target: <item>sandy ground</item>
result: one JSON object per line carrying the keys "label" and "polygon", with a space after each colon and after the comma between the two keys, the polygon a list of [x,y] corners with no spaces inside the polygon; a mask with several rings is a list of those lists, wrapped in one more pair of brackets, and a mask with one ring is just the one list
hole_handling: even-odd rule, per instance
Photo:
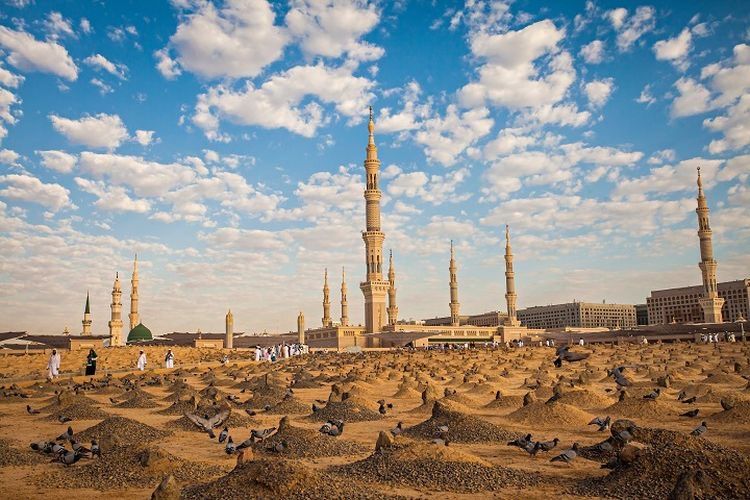
{"label": "sandy ground", "polygon": [[[557,449],[532,459],[525,451],[502,442],[465,443],[453,439],[449,448],[496,466],[529,473],[540,480],[532,486],[516,483],[489,491],[470,491],[460,488],[389,481],[346,479],[376,494],[421,498],[520,498],[575,497],[575,486],[584,479],[608,476],[600,462],[579,457],[570,465],[549,462],[550,457],[567,449],[575,442],[582,446],[598,443],[611,434],[585,424],[596,415],[632,419],[638,426],[668,429],[687,434],[707,419],[709,430],[701,439],[739,451],[745,458],[750,451],[750,410],[722,418],[721,398],[734,403],[750,400],[746,376],[750,376],[749,347],[739,344],[725,344],[719,347],[690,344],[574,347],[575,351],[591,354],[587,360],[554,368],[554,350],[545,348],[437,353],[383,352],[363,355],[343,354],[311,355],[270,365],[234,359],[227,368],[217,365],[218,351],[176,348],[177,369],[186,371],[177,376],[163,369],[146,372],[140,386],[158,405],[154,408],[117,408],[110,398],[120,401],[125,391],[113,387],[109,394],[80,390],[107,414],[121,416],[173,433],[151,445],[202,467],[219,466],[216,479],[235,468],[236,457],[225,455],[223,446],[197,430],[184,430],[172,424],[179,416],[158,414],[172,403],[161,400],[170,394],[169,383],[182,379],[198,391],[207,386],[205,374],[213,369],[215,387],[246,402],[255,394],[231,386],[244,380],[257,384],[270,371],[283,392],[294,377],[318,380],[319,388],[294,388],[294,397],[309,408],[305,412],[288,415],[293,426],[316,431],[322,423],[310,419],[310,407],[316,400],[327,400],[334,382],[359,403],[377,411],[380,398],[394,405],[381,420],[347,423],[344,434],[336,439],[351,441],[373,450],[380,431],[392,429],[401,420],[405,429],[430,418],[430,411],[415,411],[422,403],[421,392],[428,382],[437,399],[455,390],[455,394],[447,398],[451,407],[514,433],[532,433],[535,440],[561,439]],[[54,392],[35,392],[42,380],[16,382],[30,398],[0,397],[0,437],[10,444],[9,450],[35,462],[27,465],[0,465],[0,478],[5,498],[40,498],[51,494],[80,498],[148,498],[160,480],[148,479],[136,487],[121,488],[116,481],[102,489],[71,487],[59,479],[96,459],[85,458],[69,468],[29,451],[29,443],[59,436],[68,426],[49,418],[50,410],[37,415],[27,415],[26,404],[42,410]],[[2,357],[3,390],[7,391],[14,379],[45,374],[46,356],[40,355]],[[99,377],[107,370],[116,371],[115,378],[124,377],[138,355],[135,347],[99,351]],[[331,467],[367,458],[373,451],[364,451],[356,455],[294,459],[314,471],[336,474]],[[236,443],[248,438],[251,429],[277,426],[282,415],[257,409],[259,413],[245,426],[230,429]],[[630,400],[618,406],[615,385],[605,369],[625,364],[633,385],[626,390]],[[63,372],[80,371],[86,353],[63,353]],[[559,378],[564,397],[554,404],[545,404]],[[70,421],[76,433],[99,423],[101,419]],[[53,391],[87,380],[79,375],[72,378],[64,375]],[[163,359],[165,349],[147,348],[152,366]],[[682,389],[699,397],[693,405],[677,402]],[[662,393],[656,402],[646,402],[641,396],[660,386]],[[413,387],[406,398],[393,397],[403,384]],[[523,408],[522,397],[532,391],[538,401]],[[508,404],[484,407],[494,400],[499,390]],[[162,385],[146,385],[144,379],[162,375]],[[692,419],[679,414],[697,407],[700,415]],[[243,406],[232,405],[233,413],[247,417]],[[395,442],[409,445],[410,439],[400,436]],[[180,480],[179,488],[191,485],[191,480]],[[331,491],[331,496],[347,497],[346,493]],[[750,488],[750,469],[744,479]],[[669,382],[658,379],[668,374]],[[266,455],[255,452],[256,460]]]}

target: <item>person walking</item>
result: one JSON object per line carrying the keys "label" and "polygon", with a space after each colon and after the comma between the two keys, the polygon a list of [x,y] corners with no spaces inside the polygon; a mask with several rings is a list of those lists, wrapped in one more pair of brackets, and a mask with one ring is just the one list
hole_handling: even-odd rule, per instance
{"label": "person walking", "polygon": [[146,356],[143,350],[140,350],[140,353],[137,359],[137,369],[144,372],[147,362]]}
{"label": "person walking", "polygon": [[168,349],[168,351],[165,357],[165,368],[170,369],[174,368],[174,355],[171,349]]}
{"label": "person walking", "polygon": [[86,366],[85,375],[90,376],[95,376],[96,372],[97,359],[98,357],[94,349],[90,349],[90,350],[87,356],[86,362]]}
{"label": "person walking", "polygon": [[53,349],[49,359],[47,367],[48,371],[48,379],[51,380],[55,379],[59,374],[61,363],[61,358],[59,354],[56,349]]}

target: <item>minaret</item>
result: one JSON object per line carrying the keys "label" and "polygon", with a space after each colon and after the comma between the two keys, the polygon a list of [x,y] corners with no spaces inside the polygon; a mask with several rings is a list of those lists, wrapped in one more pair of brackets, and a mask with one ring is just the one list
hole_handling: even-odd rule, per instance
{"label": "minaret", "polygon": [[713,256],[712,233],[709,222],[709,210],[703,190],[700,168],[698,166],[698,177],[697,182],[698,188],[697,207],[696,211],[698,218],[698,234],[700,241],[700,249],[701,261],[699,265],[702,273],[703,289],[703,297],[699,299],[699,303],[703,310],[705,323],[722,323],[723,319],[721,310],[725,300],[718,296],[717,279],[716,275],[717,263]]}
{"label": "minaret", "polygon": [[366,230],[361,234],[365,245],[366,281],[359,284],[363,293],[365,304],[365,323],[366,333],[373,333],[381,331],[386,322],[386,294],[389,287],[389,282],[383,280],[382,271],[382,247],[385,236],[381,231],[380,220],[380,206],[381,192],[379,188],[379,172],[380,164],[374,139],[374,123],[371,106],[368,127],[369,136],[364,164],[366,175],[366,188],[364,194],[366,202]]}
{"label": "minaret", "polygon": [[230,308],[226,314],[225,321],[225,335],[224,348],[229,349],[233,349],[233,315]]}
{"label": "minaret", "polygon": [[323,328],[332,326],[332,321],[330,315],[330,309],[329,288],[327,278],[327,269],[326,267],[324,275],[323,300],[323,313],[322,324]]}
{"label": "minaret", "polygon": [[119,278],[119,273],[117,273],[113,286],[112,294],[111,313],[111,319],[108,324],[110,337],[110,346],[113,347],[122,345],[122,329],[123,325],[121,317],[121,307],[122,309],[121,297],[122,293]]}
{"label": "minaret", "polygon": [[139,281],[138,276],[138,269],[137,254],[135,254],[133,271],[131,281],[131,292],[130,297],[131,305],[129,317],[130,326],[129,331],[136,327],[140,322],[138,310],[138,303],[139,299],[138,294],[138,285]]}
{"label": "minaret", "polygon": [[346,280],[345,275],[345,270],[342,266],[342,273],[341,296],[341,326],[348,326],[349,322],[348,313],[347,290]]}
{"label": "minaret", "polygon": [[92,322],[90,312],[90,300],[89,293],[87,290],[87,295],[84,313],[82,323],[83,330],[82,331],[82,335],[91,335],[91,328]]}
{"label": "minaret", "polygon": [[398,317],[398,308],[396,304],[395,270],[393,259],[392,249],[389,256],[389,267],[388,278],[389,284],[388,293],[389,303],[387,312],[388,314],[388,325],[395,325]]}
{"label": "minaret", "polygon": [[298,338],[298,344],[305,344],[305,329],[304,322],[305,324],[304,315],[301,310],[297,318]]}
{"label": "minaret", "polygon": [[450,261],[449,265],[450,283],[450,300],[451,322],[451,326],[460,326],[460,319],[459,315],[460,305],[458,301],[458,294],[457,271],[454,255],[453,241],[451,239],[450,248]]}
{"label": "minaret", "polygon": [[505,251],[506,270],[505,274],[506,278],[506,293],[505,295],[507,307],[507,317],[505,321],[505,326],[519,326],[520,324],[517,318],[516,305],[517,296],[515,290],[513,263],[513,256],[510,243],[509,226],[506,224],[505,231],[506,244]]}

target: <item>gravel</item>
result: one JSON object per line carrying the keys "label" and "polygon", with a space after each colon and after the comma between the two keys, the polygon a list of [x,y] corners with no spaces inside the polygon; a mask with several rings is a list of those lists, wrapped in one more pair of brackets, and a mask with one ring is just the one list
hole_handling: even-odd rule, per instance
{"label": "gravel", "polygon": [[[323,435],[317,431],[293,426],[288,422],[288,417],[283,417],[278,424],[278,431],[271,437],[262,442],[256,444],[255,449],[259,451],[291,458],[315,458],[322,457],[356,455],[366,453],[370,449],[357,443],[345,439],[341,436],[335,437]],[[287,447],[279,452],[273,451],[273,446],[285,442]],[[345,429],[343,435],[347,434]]]}
{"label": "gravel", "polygon": [[75,435],[76,439],[84,443],[88,443],[93,439],[97,439],[104,450],[109,446],[123,445],[136,446],[142,445],[170,436],[169,432],[163,431],[129,418],[118,416],[110,416],[101,422]]}
{"label": "gravel", "polygon": [[437,401],[434,405],[431,418],[410,428],[405,429],[404,434],[408,436],[425,439],[433,439],[438,432],[439,426],[448,426],[448,436],[451,441],[466,443],[505,442],[516,438],[520,435],[477,417],[454,410],[441,401]]}
{"label": "gravel", "polygon": [[325,422],[329,420],[341,420],[345,422],[350,422],[373,421],[383,419],[382,415],[376,411],[371,410],[364,405],[359,403],[354,399],[351,398],[344,401],[330,401],[322,408],[316,412],[312,413],[309,417],[311,420]]}

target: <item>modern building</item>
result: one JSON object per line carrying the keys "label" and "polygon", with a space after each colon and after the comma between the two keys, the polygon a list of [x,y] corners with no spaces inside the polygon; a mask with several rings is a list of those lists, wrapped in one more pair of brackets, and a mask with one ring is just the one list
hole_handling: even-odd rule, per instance
{"label": "modern building", "polygon": [[531,328],[553,329],[566,328],[624,328],[635,327],[637,323],[635,306],[626,304],[576,302],[542,306],[535,306],[517,311],[517,315],[522,325]]}
{"label": "modern building", "polygon": [[[650,297],[647,298],[648,316],[649,324],[686,323],[706,323],[703,309],[700,302],[704,293],[703,284],[684,287],[651,291]],[[724,300],[721,311],[722,319],[729,321],[737,321],[741,317],[747,320],[750,313],[750,279],[738,280],[718,283],[717,288],[719,298]]]}
{"label": "modern building", "polygon": [[636,314],[636,320],[638,326],[649,325],[648,316],[648,304],[635,304]]}
{"label": "modern building", "polygon": [[[496,327],[504,324],[507,317],[506,313],[499,311],[492,311],[473,315],[459,315],[459,324],[462,325],[480,326],[487,327]],[[451,324],[451,316],[446,316],[444,317],[440,317],[425,319],[420,323],[429,326],[445,326]]]}

